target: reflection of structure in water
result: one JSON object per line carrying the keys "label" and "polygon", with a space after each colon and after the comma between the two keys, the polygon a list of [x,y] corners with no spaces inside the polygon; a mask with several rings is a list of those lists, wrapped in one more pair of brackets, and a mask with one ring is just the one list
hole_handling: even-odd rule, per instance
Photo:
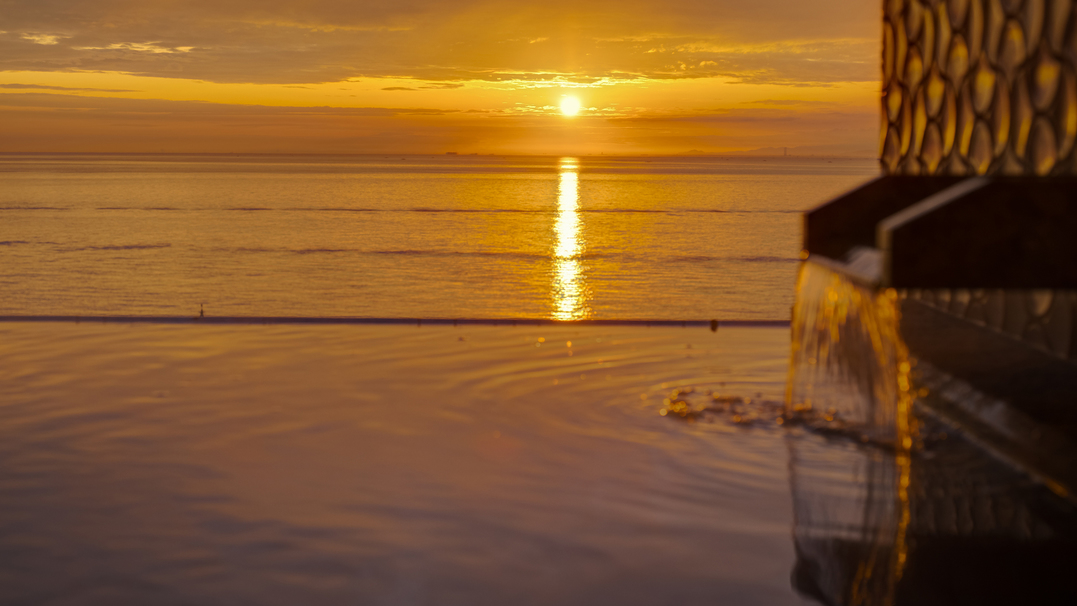
{"label": "reflection of structure in water", "polygon": [[797,591],[824,604],[844,605],[869,604],[953,605],[958,604],[1077,604],[1077,585],[1073,579],[1073,567],[1077,559],[1077,514],[1072,504],[988,456],[957,434],[933,440],[928,449],[914,449],[909,464],[910,483],[907,502],[901,502],[895,489],[902,467],[894,453],[871,447],[836,448],[811,434],[790,435],[791,477],[795,507],[794,535],[797,560],[791,579]]}
{"label": "reflection of structure in water", "polygon": [[[798,591],[825,604],[956,604],[1077,603],[1077,585],[1069,580],[1077,555],[1077,505],[1060,485],[1053,491],[1027,474],[999,461],[930,414],[923,402],[938,396],[919,387],[930,365],[910,357],[905,344],[925,342],[915,315],[901,316],[909,302],[892,290],[876,288],[811,261],[802,268],[793,325],[794,347],[786,414],[793,428],[788,435],[795,514],[794,538],[798,558],[792,581]],[[843,432],[820,434],[800,427],[819,428],[819,418],[841,424]],[[1066,459],[1065,450],[1051,453]],[[822,436],[842,436],[839,442]],[[797,418],[813,420],[797,425]]]}

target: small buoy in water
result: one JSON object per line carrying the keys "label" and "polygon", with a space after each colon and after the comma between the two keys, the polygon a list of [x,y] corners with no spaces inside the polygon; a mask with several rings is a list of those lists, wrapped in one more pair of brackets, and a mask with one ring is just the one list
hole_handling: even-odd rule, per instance
{"label": "small buoy in water", "polygon": [[718,322],[716,319],[712,319],[710,323],[710,329],[712,332],[716,332],[718,328]]}
{"label": "small buoy in water", "polygon": [[204,304],[200,304],[200,312],[199,317],[204,317]]}

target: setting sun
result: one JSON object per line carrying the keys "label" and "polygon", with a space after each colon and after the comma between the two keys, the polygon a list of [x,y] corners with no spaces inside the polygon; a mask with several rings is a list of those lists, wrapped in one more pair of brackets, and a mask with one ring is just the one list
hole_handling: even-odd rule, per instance
{"label": "setting sun", "polygon": [[94,3],[93,18],[76,3],[52,10],[39,9],[36,0],[9,0],[0,13],[0,152],[289,153],[400,154],[539,154],[553,157],[607,154],[771,154],[789,147],[789,153],[874,157],[878,141],[878,3],[861,0],[764,0],[677,0],[626,4],[589,0],[521,5],[509,2],[298,0],[142,3],[137,16],[122,8],[127,2]]}
{"label": "setting sun", "polygon": [[563,115],[568,116],[576,116],[582,108],[580,102],[576,97],[567,96],[562,99],[560,107]]}

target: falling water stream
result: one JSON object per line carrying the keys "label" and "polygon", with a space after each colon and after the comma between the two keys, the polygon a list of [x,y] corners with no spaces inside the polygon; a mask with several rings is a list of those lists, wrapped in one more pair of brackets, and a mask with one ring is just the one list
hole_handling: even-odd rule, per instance
{"label": "falling water stream", "polygon": [[[795,501],[795,539],[798,561],[793,582],[808,595],[844,597],[848,604],[886,604],[902,574],[907,555],[906,532],[909,520],[908,494],[913,427],[910,422],[910,358],[899,333],[897,295],[893,290],[879,290],[809,261],[801,267],[792,327],[792,355],[785,410],[790,426],[801,425],[824,435],[842,436],[851,440],[846,447],[837,447],[801,436],[794,428],[789,435],[790,479]],[[855,566],[833,566],[834,562],[855,562]],[[849,478],[859,479],[850,491]]]}
{"label": "falling water stream", "polygon": [[1077,513],[1073,503],[1009,463],[987,452],[967,431],[940,418],[921,402],[928,392],[918,384],[917,362],[903,340],[902,294],[890,289],[881,289],[810,260],[801,266],[792,326],[792,356],[784,415],[794,513],[794,546],[798,559],[792,575],[793,586],[803,595],[830,605],[1071,603],[1075,593],[1068,568],[1077,556]]}

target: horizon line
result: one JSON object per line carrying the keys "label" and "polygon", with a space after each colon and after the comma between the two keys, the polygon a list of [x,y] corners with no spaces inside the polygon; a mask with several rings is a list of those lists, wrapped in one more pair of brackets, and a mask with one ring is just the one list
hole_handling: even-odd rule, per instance
{"label": "horizon line", "polygon": [[491,157],[550,158],[672,158],[772,158],[817,159],[879,160],[878,156],[808,154],[794,155],[772,154],[755,154],[748,152],[725,153],[721,152],[680,153],[665,154],[661,153],[617,154],[596,153],[576,154],[545,154],[454,152],[408,152],[404,153],[388,152],[211,152],[176,151],[168,152],[120,151],[0,151],[0,156],[9,155],[93,155],[108,156],[131,155],[158,156],[277,156],[339,157],[344,156],[422,156]]}

